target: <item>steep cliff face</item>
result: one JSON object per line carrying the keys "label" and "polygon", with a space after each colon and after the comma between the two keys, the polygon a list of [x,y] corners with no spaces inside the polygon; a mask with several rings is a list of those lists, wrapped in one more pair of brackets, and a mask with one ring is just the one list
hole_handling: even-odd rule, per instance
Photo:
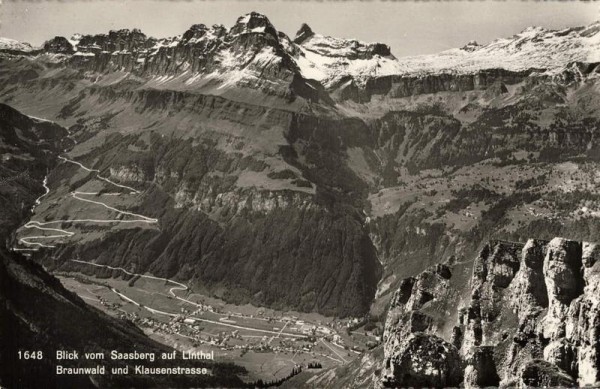
{"label": "steep cliff face", "polygon": [[439,265],[416,276],[402,281],[391,302],[386,320],[383,338],[384,350],[384,358],[379,384],[383,387],[414,386],[421,387],[439,387],[458,386],[462,381],[462,366],[458,348],[450,342],[437,335],[438,323],[433,315],[425,313],[438,296],[447,296],[451,274],[450,269],[444,265]]}
{"label": "steep cliff face", "polygon": [[4,239],[10,235],[11,231],[20,221],[29,216],[31,206],[40,195],[44,193],[44,188],[42,184],[44,178],[57,162],[56,155],[64,149],[72,146],[72,140],[67,138],[68,133],[66,129],[54,123],[25,116],[7,105],[0,104],[0,195],[2,199],[2,207],[0,207],[0,233]]}
{"label": "steep cliff face", "polygon": [[[525,245],[497,240],[485,245],[474,262],[471,281],[466,285],[452,284],[451,269],[444,270],[445,276],[440,278],[440,266],[403,281],[390,306],[384,336],[384,357],[383,370],[378,382],[382,386],[403,386],[415,384],[404,374],[411,369],[403,362],[407,339],[429,337],[444,346],[439,358],[431,355],[428,346],[412,353],[412,358],[421,362],[418,366],[427,366],[427,362],[441,364],[436,371],[445,378],[441,381],[428,381],[429,385],[440,387],[458,385],[452,380],[457,379],[467,387],[501,386],[501,387],[597,385],[599,376],[598,339],[598,244],[573,241],[555,237],[550,241],[529,240]],[[455,308],[460,313],[451,335],[441,330],[439,319],[427,313],[431,306],[452,298],[457,294],[462,296]],[[456,346],[452,361],[457,366],[448,366],[446,352]],[[436,274],[439,282],[422,283]],[[422,295],[429,296],[424,304],[414,304],[414,301],[423,301]],[[452,322],[452,314],[444,320]],[[461,373],[453,375],[456,368]]]}
{"label": "steep cliff face", "polygon": [[384,358],[381,382],[384,387],[409,386],[428,387],[458,386],[462,380],[462,368],[457,347],[453,344],[436,335],[437,324],[434,317],[422,311],[437,296],[444,295],[448,287],[448,280],[451,276],[450,270],[445,265],[440,265],[433,269],[425,272],[416,277],[404,280],[392,300],[385,325],[386,330],[383,337],[384,347]]}

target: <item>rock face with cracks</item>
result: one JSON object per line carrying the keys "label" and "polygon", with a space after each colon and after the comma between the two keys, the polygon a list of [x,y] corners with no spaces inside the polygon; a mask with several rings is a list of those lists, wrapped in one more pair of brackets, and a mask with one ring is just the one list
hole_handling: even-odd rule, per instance
{"label": "rock face with cracks", "polygon": [[[598,385],[600,381],[600,313],[599,309],[600,295],[600,249],[598,244],[555,238],[549,241],[529,239],[526,244],[493,240],[484,246],[472,265],[472,274],[469,283],[453,282],[456,266],[438,265],[416,276],[403,280],[391,303],[384,333],[384,360],[381,371],[375,382],[380,387],[426,386],[439,387],[463,385],[468,388],[495,386],[506,387],[572,386]],[[435,315],[435,307],[454,298],[457,316],[450,314],[444,319]],[[455,325],[451,332],[443,331],[450,324]]]}

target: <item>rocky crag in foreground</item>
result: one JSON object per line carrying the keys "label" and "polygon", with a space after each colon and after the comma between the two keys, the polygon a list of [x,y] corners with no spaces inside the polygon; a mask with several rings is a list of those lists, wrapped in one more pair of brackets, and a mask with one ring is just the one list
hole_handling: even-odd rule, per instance
{"label": "rocky crag in foreground", "polygon": [[413,386],[440,387],[450,386],[481,387],[493,386],[508,387],[576,386],[599,385],[600,376],[600,246],[596,244],[555,238],[550,241],[530,240],[525,244],[496,241],[486,244],[475,261],[471,281],[461,288],[449,266],[439,265],[416,276],[403,280],[392,301],[384,334],[384,365],[374,386],[379,387]]}

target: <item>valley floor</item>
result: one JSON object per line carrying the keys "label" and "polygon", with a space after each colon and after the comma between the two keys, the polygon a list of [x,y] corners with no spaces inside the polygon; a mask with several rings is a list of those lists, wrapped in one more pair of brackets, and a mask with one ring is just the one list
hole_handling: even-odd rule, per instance
{"label": "valley floor", "polygon": [[[231,362],[245,367],[248,371],[247,381],[255,381],[260,379],[264,381],[277,380],[287,377],[297,365],[305,367],[312,362],[319,362],[323,368],[341,366],[354,360],[360,353],[357,349],[365,350],[369,337],[353,335],[345,330],[351,320],[337,320],[319,315],[277,311],[249,306],[238,306],[225,303],[217,299],[194,293],[186,285],[167,279],[146,275],[138,275],[115,268],[111,269],[123,272],[123,279],[116,278],[106,279],[86,276],[76,273],[60,273],[59,278],[65,287],[80,296],[91,305],[117,317],[131,321],[151,337],[180,351],[214,352],[215,360],[222,362]],[[89,266],[105,266],[90,263]]]}

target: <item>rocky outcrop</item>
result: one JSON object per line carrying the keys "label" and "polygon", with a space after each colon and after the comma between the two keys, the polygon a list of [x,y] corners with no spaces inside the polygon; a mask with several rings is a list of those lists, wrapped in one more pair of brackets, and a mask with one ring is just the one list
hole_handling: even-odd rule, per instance
{"label": "rocky outcrop", "polygon": [[[417,381],[401,372],[409,371],[419,377],[422,371],[414,369],[404,353],[411,347],[409,340],[419,335],[422,347],[412,355],[410,362],[422,357],[422,366],[430,366],[425,362],[430,355],[428,348],[439,337],[458,346],[459,352],[455,356],[445,344],[440,363],[450,354],[456,359],[455,363],[461,366],[464,386],[470,388],[493,386],[516,386],[521,387],[597,385],[599,381],[600,314],[599,310],[600,266],[598,261],[600,250],[596,244],[557,238],[547,241],[530,239],[526,244],[498,241],[493,241],[485,245],[474,262],[471,282],[467,285],[452,284],[451,268],[438,286],[423,283],[437,272],[431,269],[418,276],[403,280],[391,303],[384,333],[384,358],[380,385],[403,386],[417,385]],[[452,335],[440,330],[445,326],[427,314],[432,306],[458,293],[467,296]],[[439,385],[438,381],[425,381],[431,386]]]}
{"label": "rocky outcrop", "polygon": [[497,373],[496,364],[494,358],[494,346],[478,346],[473,349],[470,356],[466,362],[466,365],[464,373],[464,384],[465,388],[496,387],[500,384],[500,379]]}
{"label": "rocky outcrop", "polygon": [[75,51],[73,46],[67,39],[63,37],[58,36],[44,43],[44,51],[55,54],[73,54]]}
{"label": "rocky outcrop", "polygon": [[548,294],[543,271],[543,260],[546,254],[547,246],[548,242],[544,241],[530,239],[523,248],[519,270],[512,283],[513,287],[512,294],[510,301],[514,304],[513,307],[522,324],[531,315],[539,314],[539,310],[548,307]]}
{"label": "rocky outcrop", "polygon": [[444,265],[438,265],[416,277],[403,280],[400,285],[391,302],[386,321],[383,339],[384,347],[384,363],[379,384],[384,387],[408,386],[427,387],[440,387],[457,386],[462,380],[462,364],[458,350],[453,344],[444,340],[435,334],[436,322],[435,318],[420,310],[436,297],[442,296],[448,288],[448,280],[452,277],[449,268]]}
{"label": "rocky outcrop", "polygon": [[399,98],[417,95],[444,92],[451,92],[481,90],[491,87],[499,88],[496,93],[500,93],[507,89],[501,85],[513,85],[521,82],[534,73],[535,69],[520,71],[511,71],[503,69],[486,69],[469,74],[459,74],[445,73],[415,76],[409,75],[394,75],[372,78],[367,81],[365,87],[357,97],[359,102],[370,101],[373,96],[382,95],[394,98]]}
{"label": "rocky outcrop", "polygon": [[305,23],[303,23],[300,28],[297,32],[295,37],[294,39],[294,43],[299,44],[301,44],[306,40],[315,35],[313,31],[310,27],[310,26]]}
{"label": "rocky outcrop", "polygon": [[393,355],[387,355],[381,381],[383,387],[434,387],[439,388],[457,386],[462,382],[462,368],[458,350],[451,344],[436,336],[417,332],[409,335],[402,340],[394,350]]}
{"label": "rocky outcrop", "polygon": [[583,274],[585,285],[582,295],[573,300],[566,315],[565,333],[567,342],[574,351],[575,356],[571,362],[577,373],[575,377],[580,385],[598,385],[600,381],[600,263],[600,245],[584,242],[582,249]]}
{"label": "rocky outcrop", "polygon": [[293,207],[299,209],[308,210],[314,207],[309,195],[304,195],[300,193],[291,191],[259,191],[254,189],[240,190],[219,193],[210,187],[206,193],[186,190],[185,185],[175,193],[174,199],[176,203],[176,208],[185,208],[198,210],[210,214],[229,215],[225,218],[230,218],[243,212],[249,212],[266,213],[278,210],[283,210]]}
{"label": "rocky outcrop", "polygon": [[502,314],[503,309],[502,298],[502,291],[508,287],[517,272],[519,265],[517,254],[523,246],[511,242],[493,241],[484,246],[474,263],[473,275],[471,283],[470,296],[471,302],[461,318],[463,338],[462,349],[463,355],[470,357],[472,352],[478,347],[493,344],[499,341],[501,335],[496,324]]}
{"label": "rocky outcrop", "polygon": [[513,382],[518,386],[526,388],[551,387],[573,387],[577,386],[576,381],[564,371],[552,364],[543,360],[532,360],[525,365],[520,373],[519,379]]}
{"label": "rocky outcrop", "polygon": [[140,183],[146,181],[148,178],[143,170],[137,166],[133,165],[134,166],[122,166],[118,168],[109,168],[110,176],[122,182],[136,182]]}
{"label": "rocky outcrop", "polygon": [[440,297],[445,295],[448,290],[448,282],[451,277],[450,269],[445,265],[437,265],[415,277],[406,278],[401,281],[398,289],[395,293],[391,301],[386,320],[386,327],[388,330],[384,335],[384,343],[389,347],[393,348],[395,344],[408,334],[415,332],[427,332],[434,328],[434,319],[430,316],[420,311],[424,307],[435,298],[440,299]]}
{"label": "rocky outcrop", "polygon": [[543,272],[548,294],[548,312],[545,318],[544,336],[554,341],[565,336],[566,332],[565,323],[566,314],[572,301],[582,293],[584,284],[582,270],[582,248],[581,243],[557,238],[548,244],[543,266]]}

